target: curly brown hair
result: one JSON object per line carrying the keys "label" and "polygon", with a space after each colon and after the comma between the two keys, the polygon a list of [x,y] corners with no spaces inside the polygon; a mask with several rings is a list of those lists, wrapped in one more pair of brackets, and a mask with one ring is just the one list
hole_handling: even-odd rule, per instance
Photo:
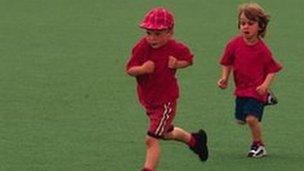
{"label": "curly brown hair", "polygon": [[258,24],[261,29],[259,32],[259,36],[263,38],[265,36],[267,27],[270,17],[263,9],[261,6],[256,3],[247,3],[240,5],[238,8],[238,28],[240,28],[240,16],[243,14],[250,20],[258,22]]}

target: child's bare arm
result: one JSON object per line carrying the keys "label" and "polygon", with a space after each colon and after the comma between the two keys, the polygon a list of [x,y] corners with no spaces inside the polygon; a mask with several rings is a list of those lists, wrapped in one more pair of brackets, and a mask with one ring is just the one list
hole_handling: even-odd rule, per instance
{"label": "child's bare arm", "polygon": [[222,75],[218,82],[217,81],[218,86],[222,89],[226,89],[228,86],[228,82],[229,78],[232,68],[231,66],[222,66]]}
{"label": "child's bare arm", "polygon": [[172,69],[184,68],[190,65],[191,65],[191,63],[187,61],[183,60],[179,60],[172,56],[169,56],[168,67]]}
{"label": "child's bare arm", "polygon": [[269,73],[266,77],[264,81],[261,85],[256,88],[256,91],[259,93],[257,94],[264,95],[267,93],[270,86],[275,76],[275,73]]}
{"label": "child's bare arm", "polygon": [[129,74],[131,76],[137,76],[145,74],[153,73],[155,68],[155,65],[153,61],[149,60],[147,61],[142,65],[140,66],[135,66],[130,68],[126,71],[128,75]]}

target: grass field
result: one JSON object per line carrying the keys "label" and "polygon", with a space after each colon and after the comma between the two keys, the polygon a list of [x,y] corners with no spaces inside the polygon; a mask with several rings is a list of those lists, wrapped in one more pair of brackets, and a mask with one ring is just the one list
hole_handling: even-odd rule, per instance
{"label": "grass field", "polygon": [[284,64],[284,69],[279,75],[273,87],[279,98],[279,105],[267,108],[263,120],[263,132],[269,156],[265,158],[256,160],[245,158],[250,142],[249,130],[245,127],[240,127],[234,124],[233,113],[234,100],[232,95],[233,85],[226,91],[219,90],[215,85],[220,73],[218,61],[226,42],[237,33],[236,20],[236,9],[238,4],[247,1],[237,0],[174,0],[161,1],[133,0],[0,0],[0,171],[129,171],[140,170],[145,154],[144,136],[146,132],[147,122],[144,110],[138,104],[135,89],[135,80],[124,73],[124,65],[134,44],[144,33],[136,26],[146,11],[155,6],[165,6],[175,13],[176,20],[175,37],[187,43],[195,55],[195,64],[190,68],[178,72],[182,92],[178,107],[178,113],[174,123],[192,132],[202,127],[208,131],[209,137],[210,158],[206,163],[202,163],[182,144],[174,142],[162,142],[162,155],[158,171],[206,170],[210,171],[227,170],[267,171],[272,170],[303,170],[304,150],[303,123],[304,119],[303,66],[304,17],[303,12],[304,0],[257,0],[272,16],[266,40],[272,50],[275,57]]}

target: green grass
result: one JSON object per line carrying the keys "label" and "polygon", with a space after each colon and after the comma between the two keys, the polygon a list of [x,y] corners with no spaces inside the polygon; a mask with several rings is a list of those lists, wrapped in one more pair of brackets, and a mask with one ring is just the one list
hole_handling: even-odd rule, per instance
{"label": "green grass", "polygon": [[124,73],[124,65],[130,54],[130,50],[143,33],[137,26],[146,11],[155,6],[165,6],[175,13],[176,21],[175,36],[189,45],[195,56],[195,65],[178,73],[182,91],[175,123],[187,130],[192,131],[202,127],[208,131],[209,136],[210,158],[206,163],[202,163],[182,144],[174,142],[161,142],[162,150],[161,162],[158,170],[163,171],[206,170],[302,170],[304,157],[303,138],[303,89],[303,42],[304,37],[302,8],[304,1],[298,0],[283,1],[273,0],[257,0],[272,16],[266,40],[273,52],[274,56],[284,64],[284,69],[279,75],[274,86],[280,101],[278,106],[266,108],[263,123],[263,132],[267,146],[269,156],[263,159],[253,160],[245,157],[250,141],[249,130],[233,123],[233,105],[232,86],[226,91],[219,90],[215,85],[220,73],[218,60],[227,41],[237,33],[236,20],[236,5],[246,1],[239,0],[187,1],[109,0],[51,0],[0,0],[0,171],[38,171],[95,170],[112,171],[139,170],[144,160],[145,151],[144,138],[147,122],[144,110],[138,104],[135,89],[135,80]]}

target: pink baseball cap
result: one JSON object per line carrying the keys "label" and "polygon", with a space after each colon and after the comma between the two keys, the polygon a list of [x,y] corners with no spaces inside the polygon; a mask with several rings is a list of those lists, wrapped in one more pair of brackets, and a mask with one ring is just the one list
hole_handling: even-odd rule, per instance
{"label": "pink baseball cap", "polygon": [[156,7],[151,10],[146,14],[144,19],[139,25],[139,27],[146,29],[156,30],[171,29],[174,27],[174,18],[171,12],[170,12],[166,9],[162,7]]}

